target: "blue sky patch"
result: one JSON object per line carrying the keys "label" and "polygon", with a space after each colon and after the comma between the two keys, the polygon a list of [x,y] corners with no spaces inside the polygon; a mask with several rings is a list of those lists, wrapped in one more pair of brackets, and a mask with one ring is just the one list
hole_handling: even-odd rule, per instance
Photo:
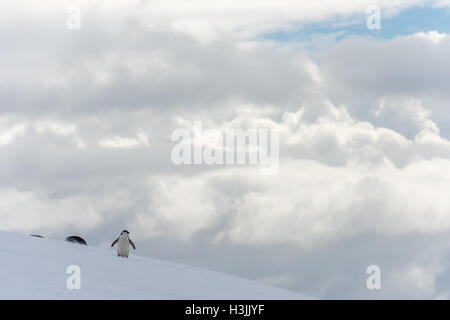
{"label": "blue sky patch", "polygon": [[348,18],[337,18],[329,22],[322,22],[303,24],[299,24],[297,28],[293,31],[282,31],[265,34],[261,38],[278,42],[310,42],[314,36],[320,35],[335,34],[337,40],[353,35],[368,35],[380,38],[389,39],[401,35],[413,34],[422,31],[428,31],[435,30],[441,33],[450,33],[450,10],[446,8],[420,7],[415,7],[402,11],[397,15],[390,17],[383,17],[383,10],[381,7],[381,30],[369,30],[366,25],[368,14],[355,17]]}

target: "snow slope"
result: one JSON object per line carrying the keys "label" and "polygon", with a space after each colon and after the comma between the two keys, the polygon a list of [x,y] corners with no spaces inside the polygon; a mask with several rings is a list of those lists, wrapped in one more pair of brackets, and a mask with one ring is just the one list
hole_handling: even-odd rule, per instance
{"label": "snow slope", "polygon": [[[255,282],[189,266],[161,261],[137,255],[132,252],[129,259],[117,257],[115,250],[95,247],[88,247],[63,241],[44,239],[4,232],[0,232],[0,299],[306,299],[307,297]],[[67,278],[71,275],[66,273],[68,265],[79,265],[81,272],[81,290],[69,290],[66,285]]]}

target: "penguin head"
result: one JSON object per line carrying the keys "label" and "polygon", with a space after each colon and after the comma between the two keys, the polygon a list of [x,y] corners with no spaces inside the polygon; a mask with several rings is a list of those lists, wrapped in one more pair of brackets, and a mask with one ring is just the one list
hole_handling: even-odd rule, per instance
{"label": "penguin head", "polygon": [[127,230],[123,230],[121,233],[121,235],[127,235],[128,237],[129,233]]}

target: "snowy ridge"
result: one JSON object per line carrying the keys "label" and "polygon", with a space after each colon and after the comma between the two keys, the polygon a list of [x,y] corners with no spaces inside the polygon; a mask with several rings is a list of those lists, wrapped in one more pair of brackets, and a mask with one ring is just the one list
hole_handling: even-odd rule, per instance
{"label": "snowy ridge", "polygon": [[[64,241],[38,238],[4,232],[0,232],[0,299],[308,299],[308,297],[255,282],[194,267],[161,261],[137,255],[132,252],[129,259],[119,258],[115,255],[115,250],[74,244]],[[79,265],[81,272],[81,290],[69,290],[65,284],[69,276],[66,272],[68,265]]]}

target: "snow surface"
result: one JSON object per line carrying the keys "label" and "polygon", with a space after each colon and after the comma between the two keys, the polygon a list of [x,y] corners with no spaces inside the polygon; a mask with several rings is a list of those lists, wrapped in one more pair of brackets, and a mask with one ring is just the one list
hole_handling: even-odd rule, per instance
{"label": "snow surface", "polygon": [[[0,299],[307,299],[308,297],[248,280],[189,266],[161,261],[138,255],[132,249],[129,259],[116,257],[116,250],[81,245],[63,241],[45,239],[5,232],[0,232]],[[70,274],[66,273],[68,265],[79,265],[81,272],[81,290],[71,290],[67,288],[66,282]]]}

